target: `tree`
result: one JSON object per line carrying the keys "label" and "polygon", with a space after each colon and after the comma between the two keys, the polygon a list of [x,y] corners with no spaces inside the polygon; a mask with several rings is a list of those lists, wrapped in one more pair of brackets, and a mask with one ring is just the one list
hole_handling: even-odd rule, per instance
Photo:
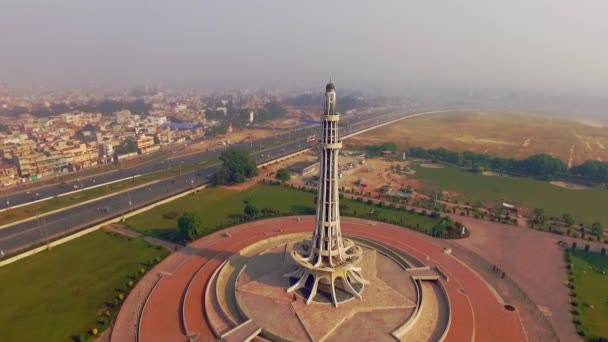
{"label": "tree", "polygon": [[255,162],[249,155],[246,150],[239,149],[231,147],[221,154],[220,159],[223,163],[221,169],[214,175],[215,183],[220,184],[236,184],[244,182],[248,179],[258,175],[257,166]]}
{"label": "tree", "polygon": [[282,117],[286,114],[286,111],[280,102],[272,101],[268,103],[263,107],[259,109],[256,116],[257,120],[262,121],[267,121],[275,119]]}
{"label": "tree", "polygon": [[280,169],[276,171],[276,179],[282,181],[280,182],[285,182],[290,180],[290,175],[287,169],[283,168]]}
{"label": "tree", "polygon": [[201,218],[191,212],[186,212],[178,218],[177,223],[179,230],[180,234],[183,238],[187,240],[191,240],[198,235],[202,227],[202,223]]}
{"label": "tree", "polygon": [[251,219],[255,218],[258,214],[258,210],[256,207],[249,203],[247,203],[244,209],[244,215]]}
{"label": "tree", "polygon": [[441,237],[447,232],[448,228],[452,227],[456,224],[449,218],[442,218],[432,229],[432,236],[437,237]]}
{"label": "tree", "polygon": [[484,167],[477,163],[474,163],[471,168],[472,172],[479,174],[483,173],[484,171]]}
{"label": "tree", "polygon": [[591,226],[591,232],[598,237],[598,238],[603,236],[603,228],[601,224],[602,223],[595,221],[597,222],[593,222]]}
{"label": "tree", "polygon": [[137,144],[135,140],[132,136],[129,136],[118,145],[114,150],[114,155],[117,156],[125,154],[137,152],[138,151]]}
{"label": "tree", "polygon": [[544,210],[541,208],[535,208],[533,212],[533,222],[539,224],[540,224],[544,223],[545,219]]}
{"label": "tree", "polygon": [[567,213],[566,213],[562,215],[562,219],[563,219],[565,224],[568,226],[570,226],[574,224],[575,223],[574,219],[571,214]]}

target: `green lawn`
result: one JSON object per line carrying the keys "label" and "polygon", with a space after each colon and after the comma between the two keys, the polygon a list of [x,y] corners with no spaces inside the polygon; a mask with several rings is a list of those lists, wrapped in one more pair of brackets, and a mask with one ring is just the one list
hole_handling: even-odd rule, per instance
{"label": "green lawn", "polygon": [[548,215],[561,215],[565,213],[571,213],[577,221],[589,224],[595,221],[601,221],[604,225],[608,224],[608,212],[605,207],[608,202],[608,190],[597,187],[589,190],[571,190],[558,187],[545,182],[527,178],[515,177],[505,177],[485,176],[452,167],[447,167],[440,169],[434,169],[419,167],[415,167],[416,172],[415,177],[430,187],[457,192],[462,200],[474,203],[478,201],[489,204],[499,203],[504,201],[531,208],[543,208]]}
{"label": "green lawn", "polygon": [[71,336],[83,334],[97,325],[97,313],[104,305],[118,294],[116,288],[124,288],[128,280],[127,276],[139,270],[144,262],[149,262],[155,258],[167,256],[167,252],[156,248],[139,239],[131,239],[98,231],[54,248],[49,252],[43,252],[0,268],[0,341],[69,341]]}
{"label": "green lawn", "polygon": [[[189,195],[128,219],[126,223],[133,229],[146,234],[166,239],[171,239],[175,237],[177,232],[176,218],[171,218],[186,211],[191,211],[200,216],[203,222],[203,226],[215,230],[219,224],[232,224],[231,215],[238,215],[243,213],[244,201],[247,200],[259,209],[270,208],[277,210],[283,214],[301,214],[314,213],[314,194],[300,190],[283,187],[262,184],[258,184],[245,191],[235,191],[212,187],[194,194]],[[343,216],[353,216],[353,210],[359,216],[367,214],[373,208],[380,212],[380,217],[398,221],[402,219],[406,223],[415,227],[417,223],[422,228],[432,228],[438,220],[400,210],[385,208],[378,208],[344,198],[341,202]]]}
{"label": "green lawn", "polygon": [[[571,261],[574,266],[573,271],[574,282],[576,287],[577,300],[579,304],[577,309],[580,313],[581,329],[586,333],[586,338],[590,339],[601,337],[608,339],[608,257],[595,253],[590,252],[588,258],[583,250],[578,250],[571,253]],[[601,274],[602,269],[607,274]]]}

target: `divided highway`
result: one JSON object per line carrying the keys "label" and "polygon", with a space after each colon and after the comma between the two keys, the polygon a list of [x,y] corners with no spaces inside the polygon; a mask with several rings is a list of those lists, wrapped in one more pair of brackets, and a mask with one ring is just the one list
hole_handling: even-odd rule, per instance
{"label": "divided highway", "polygon": [[[18,223],[0,230],[0,248],[7,256],[33,247],[100,222],[116,217],[135,209],[155,202],[167,197],[199,186],[207,182],[213,173],[217,171],[219,164],[191,171],[149,185],[111,196],[56,213],[44,216],[22,223]],[[305,137],[318,132],[319,126],[312,126],[275,136],[235,145],[237,146],[252,149],[252,155],[259,164],[308,148]],[[84,188],[139,174],[154,172],[166,167],[176,166],[180,163],[187,165],[197,164],[203,161],[217,158],[225,148],[179,157],[163,162],[156,161],[117,171],[81,180]],[[390,112],[382,112],[370,117],[354,116],[343,120],[345,127],[340,128],[342,136],[371,128],[398,118],[435,113],[431,112],[405,114]],[[33,191],[38,192],[40,198],[53,196],[74,190],[69,188],[53,185]],[[31,194],[22,192],[8,196],[12,205],[31,201]],[[263,146],[276,146],[267,149]]]}

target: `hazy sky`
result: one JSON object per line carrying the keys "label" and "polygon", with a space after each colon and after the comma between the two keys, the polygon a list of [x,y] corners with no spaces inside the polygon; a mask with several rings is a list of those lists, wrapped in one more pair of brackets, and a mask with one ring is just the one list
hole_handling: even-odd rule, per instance
{"label": "hazy sky", "polygon": [[413,83],[502,85],[522,87],[589,90],[608,89],[608,0],[449,0],[343,1],[170,0],[0,0],[0,79],[8,83],[73,85],[94,83],[129,85],[153,82],[248,87],[272,85],[289,86],[308,86],[317,84],[331,75],[338,83],[354,87],[380,87],[393,88]]}

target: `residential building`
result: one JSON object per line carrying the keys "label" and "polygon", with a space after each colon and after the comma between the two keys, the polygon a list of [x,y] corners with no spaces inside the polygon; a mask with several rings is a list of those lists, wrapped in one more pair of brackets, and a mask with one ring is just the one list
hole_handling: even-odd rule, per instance
{"label": "residential building", "polygon": [[10,164],[0,161],[0,185],[6,186],[14,184],[18,178],[18,171],[16,167]]}

